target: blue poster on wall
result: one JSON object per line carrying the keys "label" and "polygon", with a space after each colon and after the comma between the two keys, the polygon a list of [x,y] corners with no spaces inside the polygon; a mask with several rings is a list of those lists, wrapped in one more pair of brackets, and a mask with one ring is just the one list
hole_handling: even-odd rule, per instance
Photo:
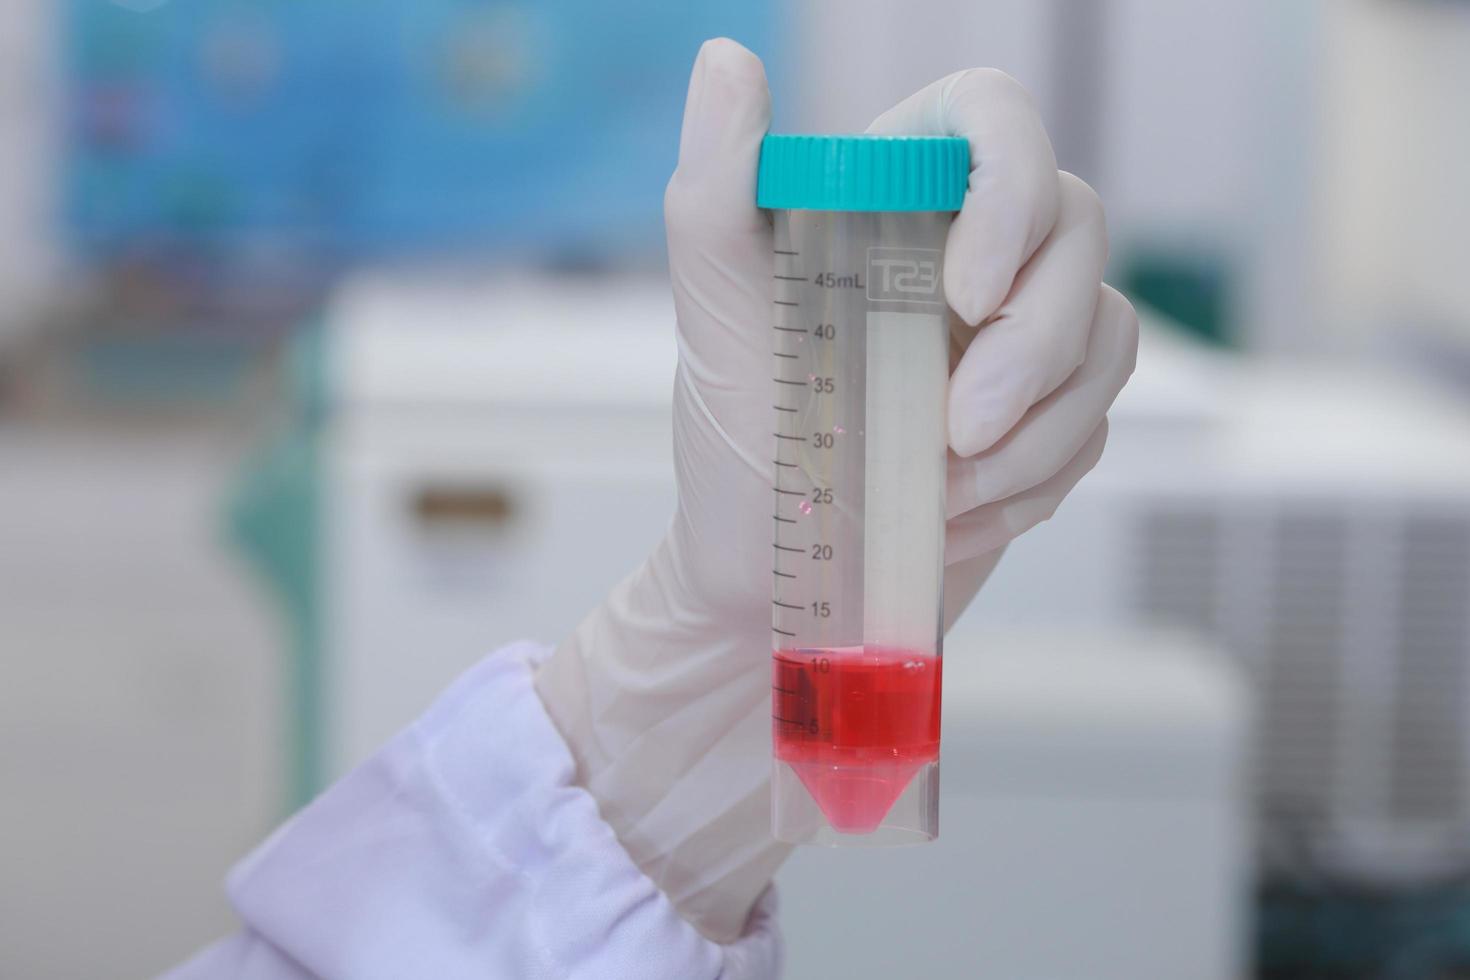
{"label": "blue poster on wall", "polygon": [[661,190],[673,165],[686,76],[700,41],[724,33],[769,56],[774,33],[769,4],[628,0],[615,4],[579,0],[68,0],[63,30],[67,101],[65,224],[78,251],[98,258],[139,248],[192,249],[208,254],[287,246],[333,261],[404,253],[479,252],[530,258],[601,258],[659,249]]}

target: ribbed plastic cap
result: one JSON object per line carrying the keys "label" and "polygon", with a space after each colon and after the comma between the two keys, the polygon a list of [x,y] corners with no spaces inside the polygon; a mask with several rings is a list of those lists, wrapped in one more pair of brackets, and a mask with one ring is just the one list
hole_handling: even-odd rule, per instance
{"label": "ribbed plastic cap", "polygon": [[909,137],[802,135],[767,135],[763,141],[758,170],[757,204],[764,208],[848,211],[959,211],[967,187],[970,164],[968,140],[954,137]]}

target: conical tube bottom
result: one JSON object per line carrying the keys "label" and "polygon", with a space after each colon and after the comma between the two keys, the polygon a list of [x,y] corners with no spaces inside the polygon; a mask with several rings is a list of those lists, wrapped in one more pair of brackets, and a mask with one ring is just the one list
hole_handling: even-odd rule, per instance
{"label": "conical tube bottom", "polygon": [[886,760],[837,765],[830,761],[775,759],[772,776],[772,815],[774,836],[781,841],[839,847],[883,847],[919,844],[935,839],[938,834],[939,765],[936,752],[923,759]]}
{"label": "conical tube bottom", "polygon": [[843,834],[868,834],[877,830],[919,770],[926,766],[926,761],[883,766],[844,766],[793,762],[788,763],[807,790],[832,828]]}

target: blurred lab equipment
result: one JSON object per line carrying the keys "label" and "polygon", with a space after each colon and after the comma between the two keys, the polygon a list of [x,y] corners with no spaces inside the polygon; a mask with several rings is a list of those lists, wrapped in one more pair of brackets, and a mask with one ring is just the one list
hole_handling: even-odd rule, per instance
{"label": "blurred lab equipment", "polygon": [[774,265],[772,425],[775,439],[772,637],[772,821],[775,838],[796,843],[901,844],[931,839],[937,834],[947,443],[949,333],[940,274],[951,218],[963,202],[970,172],[970,142],[957,138],[767,135],[761,149],[756,202],[774,211]]}
{"label": "blurred lab equipment", "polygon": [[1257,795],[1261,833],[1263,971],[1293,963],[1322,976],[1332,963],[1376,976],[1384,963],[1423,942],[1464,952],[1453,923],[1467,904],[1470,743],[1463,707],[1470,696],[1470,423],[1464,403],[1423,381],[1380,368],[1261,364],[1211,352],[1155,330],[1146,331],[1138,374],[1113,409],[1109,453],[1057,517],[1012,547],[973,612],[991,624],[1047,621],[1097,628],[1153,623],[1191,630],[1229,650],[1246,667],[1259,703]]}
{"label": "blurred lab equipment", "polygon": [[1470,152],[1470,131],[1460,110],[1470,82],[1470,7],[1461,2],[1353,0],[1324,6],[1318,149],[1321,159],[1318,253],[1319,289],[1331,325],[1348,337],[1363,338],[1373,357],[1412,363],[1425,372],[1456,380],[1462,391],[1470,391],[1470,246],[1470,199],[1461,182],[1462,162]]}
{"label": "blurred lab equipment", "polygon": [[668,400],[675,354],[667,284],[657,280],[547,279],[530,273],[478,284],[447,274],[439,277],[365,276],[344,285],[296,361],[298,399],[306,404],[244,474],[234,502],[234,526],[287,603],[296,637],[296,791],[303,800],[346,770],[422,711],[437,692],[499,642],[519,637],[556,641],[655,543],[673,509]]}
{"label": "blurred lab equipment", "polygon": [[1009,554],[978,604],[989,622],[1163,623],[1214,637],[1246,664],[1261,689],[1262,763],[1258,787],[1268,836],[1317,863],[1374,876],[1415,875],[1462,863],[1470,809],[1465,776],[1470,760],[1461,709],[1470,681],[1470,423],[1463,404],[1416,381],[1377,371],[1250,363],[1179,342],[1156,330],[1147,333],[1138,375],[1114,408],[1109,453],[1072,502]]}
{"label": "blurred lab equipment", "polygon": [[[79,424],[75,417],[22,418],[0,417],[0,796],[0,970],[5,978],[153,976],[205,938],[230,928],[234,918],[219,884],[221,871],[279,820],[284,802],[280,777],[284,752],[278,725],[283,662],[268,603],[220,539],[219,502],[237,468],[237,434],[218,424],[150,427],[114,417],[111,425]],[[86,923],[87,941],[78,941],[79,923]]]}
{"label": "blurred lab equipment", "polygon": [[869,979],[916,975],[983,980],[1045,980],[1049,978],[1231,980],[1243,975],[1252,873],[1249,768],[1250,693],[1221,649],[1185,635],[1166,632],[991,630],[970,621],[946,637],[943,816],[938,841],[924,848],[893,851],[798,848],[777,877],[787,946],[787,976]]}

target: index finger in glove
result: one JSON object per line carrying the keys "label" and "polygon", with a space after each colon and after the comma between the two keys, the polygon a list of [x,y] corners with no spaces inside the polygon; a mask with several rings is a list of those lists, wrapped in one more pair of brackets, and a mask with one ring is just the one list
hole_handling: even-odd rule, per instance
{"label": "index finger in glove", "polygon": [[971,165],[967,193],[949,234],[944,267],[945,293],[949,304],[966,323],[975,326],[994,312],[1009,293],[1016,274],[1051,231],[1058,213],[1059,185],[1055,156],[1030,94],[1010,76],[994,69],[971,69],[938,80],[879,116],[867,132],[882,135],[959,136],[969,140]]}
{"label": "index finger in glove", "polygon": [[693,386],[684,391],[722,434],[748,410],[749,385],[758,381],[769,387],[770,333],[754,327],[768,322],[773,264],[770,218],[755,205],[756,177],[760,148],[770,120],[770,97],[763,65],[754,54],[730,39],[718,38],[703,44],[692,71],[680,140],[678,164],[668,184],[664,200],[669,262],[677,319],[682,378]]}

